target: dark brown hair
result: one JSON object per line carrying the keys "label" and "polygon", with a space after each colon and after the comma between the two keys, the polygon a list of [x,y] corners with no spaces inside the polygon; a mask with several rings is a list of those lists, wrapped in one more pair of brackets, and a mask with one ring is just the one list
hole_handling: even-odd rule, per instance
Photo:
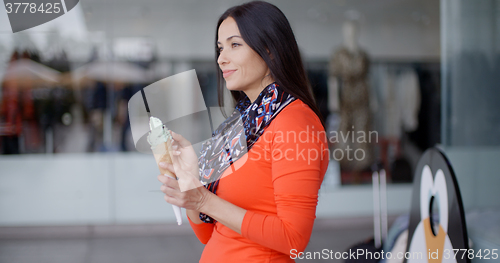
{"label": "dark brown hair", "polygon": [[[313,110],[324,126],[323,120],[315,102],[309,82],[306,75],[297,43],[289,22],[283,13],[275,6],[269,3],[261,1],[253,1],[237,6],[231,7],[222,14],[217,23],[215,44],[216,56],[216,62],[220,54],[219,49],[217,45],[219,28],[222,22],[229,17],[232,17],[236,22],[242,38],[266,63],[270,71],[271,76],[282,89],[307,104]],[[218,92],[218,102],[221,109],[224,107],[224,81],[221,70],[217,66]],[[241,91],[231,91],[233,99],[237,101],[244,99],[246,95]]]}

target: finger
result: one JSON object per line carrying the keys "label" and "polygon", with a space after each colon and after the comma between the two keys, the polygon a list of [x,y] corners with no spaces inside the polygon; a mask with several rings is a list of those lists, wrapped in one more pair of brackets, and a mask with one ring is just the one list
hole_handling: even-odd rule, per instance
{"label": "finger", "polygon": [[169,175],[175,179],[176,178],[175,174],[175,170],[173,164],[167,164],[166,170],[167,169],[171,174]]}
{"label": "finger", "polygon": [[167,176],[165,176],[167,179],[164,184],[164,185],[173,189],[179,190],[179,185],[177,180]]}
{"label": "finger", "polygon": [[180,147],[178,142],[176,142],[173,138],[171,141],[170,150],[179,150]]}
{"label": "finger", "polygon": [[167,178],[165,175],[159,174],[161,175],[158,175],[157,179],[158,177],[158,179],[162,184],[166,184],[168,179]]}
{"label": "finger", "polygon": [[172,150],[177,150],[179,146],[177,145],[179,144],[175,143],[173,144],[172,145]]}
{"label": "finger", "polygon": [[178,156],[182,153],[179,151],[170,151],[171,156],[172,155]]}
{"label": "finger", "polygon": [[166,169],[170,172],[174,174],[175,174],[175,172],[173,164],[164,162],[160,162],[159,165],[161,168]]}
{"label": "finger", "polygon": [[169,183],[169,179],[173,181],[177,181],[178,180],[174,177],[168,174],[161,174],[157,176],[157,178],[162,184],[166,184]]}
{"label": "finger", "polygon": [[161,192],[162,192],[166,194],[167,194],[167,191],[169,191],[167,186],[164,184],[163,183],[160,187]]}
{"label": "finger", "polygon": [[176,171],[182,168],[180,160],[181,162],[182,156],[181,158],[182,152],[179,150],[171,150],[169,152],[172,162],[171,167],[174,174],[178,177],[178,172]]}
{"label": "finger", "polygon": [[166,184],[162,184],[160,187],[161,192],[162,192],[169,195],[169,196],[178,198],[181,194],[180,190],[173,188]]}
{"label": "finger", "polygon": [[[177,180],[183,179],[190,178],[189,174],[186,170],[187,168],[183,161],[181,156],[171,154],[172,160],[172,165],[174,170],[175,170],[174,174],[175,174]],[[180,184],[181,184],[179,180],[178,182]]]}
{"label": "finger", "polygon": [[164,197],[165,201],[173,205],[175,205],[181,207],[181,202],[175,198],[167,195],[168,194],[164,195]]}
{"label": "finger", "polygon": [[191,145],[191,143],[181,135],[176,133],[172,131],[171,132],[172,138],[182,147],[187,147]]}

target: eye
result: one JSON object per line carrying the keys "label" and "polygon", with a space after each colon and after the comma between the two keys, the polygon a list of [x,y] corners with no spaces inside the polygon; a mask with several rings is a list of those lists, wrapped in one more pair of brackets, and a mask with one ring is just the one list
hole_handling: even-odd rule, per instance
{"label": "eye", "polygon": [[231,44],[233,48],[237,46],[238,46],[242,45],[238,43],[233,43]]}
{"label": "eye", "polygon": [[217,46],[217,50],[220,52],[222,51],[223,47],[219,46],[218,48]]}

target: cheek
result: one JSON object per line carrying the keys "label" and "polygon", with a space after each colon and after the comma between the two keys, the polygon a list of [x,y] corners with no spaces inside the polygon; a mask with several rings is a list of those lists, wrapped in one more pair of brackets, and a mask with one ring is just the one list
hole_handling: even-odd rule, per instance
{"label": "cheek", "polygon": [[259,76],[260,77],[266,74],[268,68],[264,61],[259,57],[258,59],[254,59],[252,65],[252,73]]}
{"label": "cheek", "polygon": [[268,66],[267,65],[262,58],[260,61],[260,66],[263,74],[266,74],[268,70]]}
{"label": "cheek", "polygon": [[254,79],[255,78],[260,78],[267,73],[268,68],[264,60],[256,53],[252,50],[241,50],[241,52],[233,57],[232,56],[231,62],[237,65],[238,71],[238,77]]}
{"label": "cheek", "polygon": [[249,60],[252,64],[252,67],[255,73],[261,74],[265,74],[265,73],[267,70],[267,65],[263,59],[256,53],[255,52]]}
{"label": "cheek", "polygon": [[247,72],[258,72],[262,66],[263,61],[257,53],[250,49],[247,50],[246,49],[242,56],[239,57],[239,61],[238,61],[242,67],[246,69]]}

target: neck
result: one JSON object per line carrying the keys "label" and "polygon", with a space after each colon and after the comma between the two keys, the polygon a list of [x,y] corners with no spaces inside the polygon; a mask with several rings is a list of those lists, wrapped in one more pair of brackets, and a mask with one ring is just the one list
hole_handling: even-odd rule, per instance
{"label": "neck", "polygon": [[274,82],[274,80],[270,77],[266,77],[261,83],[261,84],[258,88],[244,91],[246,95],[252,103],[253,103],[264,89],[265,88]]}
{"label": "neck", "polygon": [[359,49],[356,41],[354,40],[345,40],[344,43],[345,47],[351,52],[357,52]]}

